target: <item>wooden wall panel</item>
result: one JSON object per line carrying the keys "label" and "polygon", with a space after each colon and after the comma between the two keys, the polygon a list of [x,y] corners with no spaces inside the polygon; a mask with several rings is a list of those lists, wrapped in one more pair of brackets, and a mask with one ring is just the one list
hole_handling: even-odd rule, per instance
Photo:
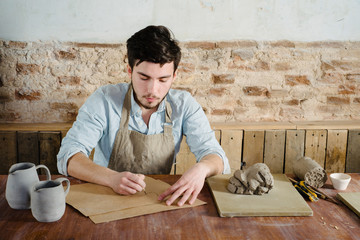
{"label": "wooden wall panel", "polygon": [[173,167],[171,173],[174,174],[182,174],[192,166],[196,163],[196,159],[194,154],[191,152],[189,147],[186,142],[186,137],[184,136],[181,143],[180,150],[176,157],[176,166],[173,165]]}
{"label": "wooden wall panel", "polygon": [[17,132],[17,136],[18,154],[18,162],[29,162],[33,163],[37,165],[39,164],[39,149],[38,132],[32,132],[28,131],[30,132]]}
{"label": "wooden wall panel", "polygon": [[[49,168],[50,172],[52,175],[57,174],[59,174],[57,168],[57,158],[56,158],[58,151],[59,153],[61,138],[61,133],[59,132],[39,132],[40,157],[40,164],[44,164],[45,165]],[[44,168],[43,170],[42,168],[40,173],[45,174]]]}
{"label": "wooden wall panel", "polygon": [[327,150],[326,155],[325,170],[330,173],[335,172],[344,172],[345,170],[346,151],[347,145],[347,138],[348,130],[328,130]]}
{"label": "wooden wall panel", "polygon": [[9,170],[11,166],[17,162],[17,155],[16,136],[16,132],[14,132],[0,131],[0,174],[2,174],[7,175]]}
{"label": "wooden wall panel", "polygon": [[346,172],[353,173],[360,173],[360,130],[349,130],[348,145],[347,157],[346,162]]}
{"label": "wooden wall panel", "polygon": [[325,130],[306,130],[305,145],[305,156],[309,157],[318,163],[321,167],[325,168],[326,147],[327,139],[327,131]]}
{"label": "wooden wall panel", "polygon": [[231,170],[232,171],[234,171],[240,169],[241,163],[242,148],[243,132],[242,130],[223,130],[221,133],[221,145],[226,154],[227,158],[228,158]]}
{"label": "wooden wall panel", "polygon": [[286,140],[285,161],[285,173],[293,173],[293,162],[304,156],[305,131],[306,130],[287,130],[286,135]]}
{"label": "wooden wall panel", "polygon": [[244,139],[243,156],[243,160],[246,164],[246,167],[249,167],[256,163],[263,163],[264,141],[264,136],[265,134],[263,130],[245,130],[244,133]]}
{"label": "wooden wall panel", "polygon": [[272,174],[273,173],[283,173],[284,169],[284,162],[285,140],[285,130],[266,130],[265,135],[264,159],[264,163],[268,166]]}

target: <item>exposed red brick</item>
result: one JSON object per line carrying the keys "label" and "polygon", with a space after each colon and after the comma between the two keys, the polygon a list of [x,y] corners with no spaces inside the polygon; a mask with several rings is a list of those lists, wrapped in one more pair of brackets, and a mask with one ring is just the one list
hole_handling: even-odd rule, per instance
{"label": "exposed red brick", "polygon": [[0,112],[0,121],[3,122],[14,122],[20,119],[20,117],[19,113],[9,112]]}
{"label": "exposed red brick", "polygon": [[259,61],[255,63],[255,69],[258,70],[270,70],[269,63],[263,61]]}
{"label": "exposed red brick", "polygon": [[60,76],[59,75],[58,80],[60,84],[69,85],[79,85],[81,81],[81,78],[77,76]]}
{"label": "exposed red brick", "polygon": [[274,66],[274,70],[279,71],[286,71],[292,69],[290,65],[288,64],[290,63],[282,62],[280,63],[276,63]]}
{"label": "exposed red brick", "polygon": [[358,61],[347,61],[333,60],[327,63],[322,62],[321,68],[323,71],[330,70],[340,69],[345,71],[352,70],[352,71],[355,69],[360,70],[360,62]]}
{"label": "exposed red brick", "polygon": [[295,48],[295,43],[287,40],[284,40],[280,41],[272,42],[271,41],[270,46],[275,47],[282,47],[291,48]]}
{"label": "exposed red brick", "polygon": [[188,42],[184,43],[184,45],[186,48],[196,48],[207,49],[207,50],[211,49],[215,49],[216,45],[215,42]]}
{"label": "exposed red brick", "polygon": [[73,122],[75,121],[78,114],[77,110],[76,112],[67,112],[66,117],[64,120],[67,122]]}
{"label": "exposed red brick", "polygon": [[217,75],[213,74],[212,79],[213,83],[216,84],[233,84],[235,81],[235,75],[233,74],[223,74]]}
{"label": "exposed red brick", "polygon": [[209,92],[211,94],[217,96],[222,96],[227,92],[226,88],[211,88]]}
{"label": "exposed red brick", "polygon": [[296,99],[293,99],[285,102],[286,105],[295,106],[300,104],[300,100]]}
{"label": "exposed red brick", "polygon": [[208,114],[208,109],[205,107],[202,108],[205,114]]}
{"label": "exposed red brick", "polygon": [[218,48],[246,48],[257,47],[258,45],[259,44],[255,41],[249,41],[245,40],[243,41],[228,41],[218,42],[214,45]]}
{"label": "exposed red brick", "polygon": [[332,64],[331,66],[331,63],[325,62],[321,62],[321,70],[324,71],[335,70],[335,68]]}
{"label": "exposed red brick", "polygon": [[356,82],[360,83],[360,74],[347,74],[346,77],[347,80]]}
{"label": "exposed red brick", "polygon": [[327,103],[332,104],[340,105],[341,104],[349,104],[350,102],[350,98],[348,97],[329,97],[331,96],[327,97]]}
{"label": "exposed red brick", "polygon": [[252,96],[268,96],[269,94],[269,92],[267,88],[263,87],[252,86],[248,86],[243,88],[243,93],[244,91],[245,95]]}
{"label": "exposed red brick", "polygon": [[29,44],[25,42],[13,41],[9,41],[6,45],[7,47],[14,48],[22,48],[22,49],[26,47],[26,46]]}
{"label": "exposed red brick", "polygon": [[231,54],[235,61],[239,61],[240,59],[240,61],[249,60],[253,58],[254,56],[254,52],[251,50],[244,50],[240,49],[242,50],[238,50],[232,51],[232,53]]}
{"label": "exposed red brick", "polygon": [[193,72],[195,71],[195,67],[194,64],[190,63],[188,63],[182,62],[181,64],[180,62],[179,68],[178,66],[179,72],[190,73],[188,72]]}
{"label": "exposed red brick", "polygon": [[74,60],[76,57],[74,53],[72,52],[62,51],[58,51],[56,54],[56,55],[58,59],[70,60]]}
{"label": "exposed red brick", "polygon": [[354,98],[353,101],[355,103],[360,103],[360,97],[356,98]]}
{"label": "exposed red brick", "polygon": [[39,65],[35,64],[17,63],[16,66],[16,72],[19,74],[27,75],[30,74],[40,73],[40,69],[41,70]]}
{"label": "exposed red brick", "polygon": [[287,85],[293,86],[298,85],[310,85],[310,81],[308,80],[307,76],[303,75],[285,75],[285,80]]}
{"label": "exposed red brick", "polygon": [[300,44],[305,46],[303,47],[318,48],[340,48],[344,47],[344,43],[342,42],[333,42],[317,41],[319,42],[314,42],[302,43]]}
{"label": "exposed red brick", "polygon": [[117,48],[121,47],[121,44],[114,44],[98,43],[68,43],[77,47],[86,48]]}
{"label": "exposed red brick", "polygon": [[339,73],[333,73],[329,72],[331,73],[324,73],[322,76],[320,80],[321,82],[330,83],[339,83],[343,82],[344,78],[344,75]]}
{"label": "exposed red brick", "polygon": [[58,102],[53,102],[55,103],[51,103],[50,106],[51,108],[56,110],[60,109],[73,110],[77,111],[78,109],[77,105],[74,103]]}
{"label": "exposed red brick", "polygon": [[28,92],[24,92],[20,90],[16,90],[15,93],[15,98],[18,100],[37,100],[41,98],[41,96],[40,92],[36,91]]}
{"label": "exposed red brick", "polygon": [[231,115],[232,113],[232,111],[228,109],[214,109],[213,111],[212,109],[212,114],[215,115]]}
{"label": "exposed red brick", "polygon": [[269,107],[269,104],[271,104],[267,101],[255,101],[255,103],[254,103],[256,107],[261,108],[265,108]]}
{"label": "exposed red brick", "polygon": [[183,87],[176,86],[172,88],[175,89],[189,92],[191,95],[194,95],[195,91],[194,89]]}
{"label": "exposed red brick", "polygon": [[351,94],[355,94],[355,89],[357,88],[353,85],[340,85],[338,90],[339,94],[343,94],[346,95]]}

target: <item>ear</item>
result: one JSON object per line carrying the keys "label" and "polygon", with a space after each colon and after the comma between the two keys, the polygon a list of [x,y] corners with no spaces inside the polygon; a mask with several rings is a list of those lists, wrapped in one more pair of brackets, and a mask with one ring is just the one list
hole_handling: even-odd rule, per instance
{"label": "ear", "polygon": [[128,75],[130,78],[131,79],[132,74],[132,70],[130,66],[128,64],[127,67],[127,71]]}
{"label": "ear", "polygon": [[173,74],[173,80],[175,80],[177,76],[178,70],[178,68]]}

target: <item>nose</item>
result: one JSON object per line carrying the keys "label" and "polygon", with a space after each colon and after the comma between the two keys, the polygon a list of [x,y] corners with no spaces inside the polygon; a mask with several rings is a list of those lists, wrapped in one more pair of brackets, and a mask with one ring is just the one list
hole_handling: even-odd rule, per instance
{"label": "nose", "polygon": [[157,91],[158,85],[157,81],[153,80],[150,80],[148,86],[148,92],[152,94],[155,94]]}

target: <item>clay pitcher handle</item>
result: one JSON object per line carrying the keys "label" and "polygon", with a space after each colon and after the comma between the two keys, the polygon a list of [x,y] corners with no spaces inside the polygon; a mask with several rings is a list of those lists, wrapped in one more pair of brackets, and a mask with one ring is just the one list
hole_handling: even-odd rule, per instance
{"label": "clay pitcher handle", "polygon": [[49,169],[44,165],[38,165],[37,167],[36,165],[36,169],[40,168],[44,168],[45,169],[45,173],[47,177],[47,180],[51,180],[51,177]]}
{"label": "clay pitcher handle", "polygon": [[62,178],[58,178],[54,181],[57,181],[61,183],[61,185],[63,181],[65,181],[67,185],[66,191],[65,189],[64,191],[65,197],[66,197],[70,189],[70,181],[66,178],[60,177]]}

